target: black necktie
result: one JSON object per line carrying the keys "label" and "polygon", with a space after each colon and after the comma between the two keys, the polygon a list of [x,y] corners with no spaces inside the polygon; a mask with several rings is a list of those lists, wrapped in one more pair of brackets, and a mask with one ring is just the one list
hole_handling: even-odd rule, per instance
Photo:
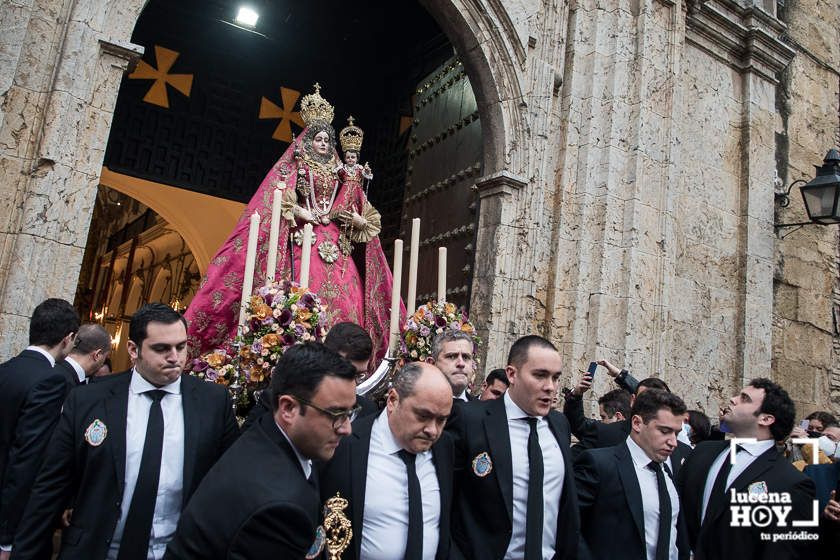
{"label": "black necktie", "polygon": [[[719,511],[722,506],[725,502],[727,486],[727,480],[732,467],[732,463],[729,450],[727,450],[725,459],[720,469],[714,482],[705,512],[705,516],[702,518],[704,523],[709,517]],[[736,448],[736,454],[743,449],[739,444]]]}
{"label": "black necktie", "polygon": [[163,390],[152,390],[144,393],[152,399],[146,431],[146,434],[138,476],[128,512],[119,548],[118,560],[146,560],[148,552],[160,473],[164,428],[163,414],[160,401],[167,394]]}
{"label": "black necktie", "polygon": [[405,464],[407,473],[409,510],[408,521],[408,535],[406,545],[405,560],[421,560],[423,552],[423,517],[421,493],[419,480],[416,473],[416,464],[415,466],[416,455],[403,450],[399,450],[398,454]]}
{"label": "black necktie", "polygon": [[655,559],[658,560],[668,560],[670,549],[670,537],[672,514],[671,501],[661,463],[653,461],[648,464],[648,468],[654,471],[656,476],[659,504],[659,523]]}
{"label": "black necktie", "polygon": [[537,430],[537,418],[527,417],[530,428],[528,443],[529,475],[526,517],[525,560],[542,560],[542,555],[543,518],[544,514],[543,499],[543,487],[544,469],[543,458]]}

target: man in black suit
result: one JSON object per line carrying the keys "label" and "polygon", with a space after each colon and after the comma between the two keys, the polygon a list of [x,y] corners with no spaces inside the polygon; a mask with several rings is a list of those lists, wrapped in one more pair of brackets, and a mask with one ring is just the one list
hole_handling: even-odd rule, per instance
{"label": "man in black suit", "polygon": [[[776,448],[776,441],[784,440],[793,428],[795,416],[794,404],[784,389],[768,379],[758,378],[753,380],[736,395],[722,411],[721,422],[726,425],[735,438],[754,438],[753,442],[742,442],[737,446],[733,463],[730,442],[720,441],[701,442],[686,461],[677,480],[691,547],[697,560],[772,558],[779,559],[810,558],[811,542],[798,540],[764,540],[761,535],[790,531],[793,520],[807,521],[811,519],[815,492],[813,481],[798,471]],[[766,527],[738,526],[738,519],[733,519],[731,506],[738,510],[738,496],[771,499],[786,492],[792,508],[786,519],[787,527],[778,527],[775,522]]]}
{"label": "man in black suit", "polygon": [[[566,399],[564,407],[564,412],[570,423],[572,432],[579,440],[577,444],[572,447],[572,456],[575,461],[583,450],[596,448],[611,447],[623,443],[631,432],[631,423],[629,418],[609,423],[586,418],[583,411],[582,396],[591,386],[591,376],[584,374],[578,385]],[[630,398],[631,407],[636,397],[648,389],[656,389],[670,392],[668,385],[659,378],[650,377],[637,382],[635,392]],[[691,447],[683,443],[679,442],[670,459],[675,477],[681,466],[692,451]]]}
{"label": "man in black suit", "polygon": [[469,383],[475,372],[474,345],[472,337],[468,333],[452,330],[448,330],[434,337],[429,354],[426,362],[437,366],[449,380],[452,388],[453,398],[466,402],[476,398],[467,391]]}
{"label": "man in black suit", "polygon": [[175,536],[168,548],[165,558],[169,560],[227,559],[232,560],[316,558],[324,547],[324,531],[318,526],[320,515],[317,472],[313,472],[312,460],[325,461],[332,457],[343,436],[351,434],[351,421],[358,412],[355,395],[355,370],[349,362],[323,345],[315,342],[294,346],[286,351],[278,363],[271,377],[273,413],[260,416],[255,425],[244,433],[208,474],[186,508]]}
{"label": "man in black suit", "polygon": [[[346,516],[352,521],[353,535],[349,547],[342,557],[346,560],[368,558],[401,560],[450,559],[450,521],[453,487],[453,449],[451,437],[442,430],[453,405],[450,383],[436,366],[412,361],[396,374],[387,396],[386,409],[378,415],[360,419],[353,425],[353,434],[342,441],[333,458],[320,471],[321,497],[323,503],[338,494],[350,502]],[[417,495],[411,490],[416,483]]]}
{"label": "man in black suit", "polygon": [[56,367],[65,377],[68,391],[74,387],[87,383],[105,362],[111,352],[111,338],[107,331],[101,326],[97,324],[85,324],[79,328],[75,338],[73,347],[64,360],[57,362]]}
{"label": "man in black suit", "polygon": [[59,558],[85,560],[141,560],[161,556],[176,527],[182,508],[202,478],[238,434],[229,394],[224,388],[181,373],[186,360],[186,324],[181,314],[162,304],[148,304],[136,312],[130,321],[128,351],[135,365],[132,370],[70,392],[16,536],[13,553],[15,560],[42,558],[44,547],[50,541],[56,516],[68,502],[74,507],[70,524],[63,532]]}
{"label": "man in black suit", "polygon": [[[333,326],[328,332],[324,340],[324,345],[333,350],[346,359],[352,364],[356,372],[356,379],[359,383],[367,377],[369,364],[372,353],[372,341],[367,332],[360,326],[351,322],[341,322]],[[263,390],[248,415],[242,427],[243,432],[250,428],[262,415],[272,412],[271,394],[269,390]],[[360,407],[358,418],[379,412],[379,408],[374,401],[364,396],[359,395],[356,402]]]}
{"label": "man in black suit", "polygon": [[0,365],[0,551],[0,559],[7,559],[13,543],[21,516],[48,442],[59,416],[66,393],[66,385],[61,372],[54,369],[55,362],[64,359],[73,344],[74,335],[79,328],[79,316],[66,300],[52,298],[44,301],[35,308],[30,322],[29,347],[16,357]]}
{"label": "man in black suit", "polygon": [[580,521],[569,448],[570,436],[568,423],[564,416],[551,408],[561,373],[560,355],[551,343],[539,336],[527,336],[517,340],[511,348],[506,370],[511,385],[503,397],[495,400],[474,402],[461,407],[449,430],[455,436],[456,462],[456,497],[452,532],[454,541],[465,556],[482,560],[516,558],[528,560],[550,558],[577,559]]}
{"label": "man in black suit", "polygon": [[584,552],[581,556],[597,560],[620,558],[625,560],[687,560],[690,554],[684,525],[681,521],[679,500],[669,464],[670,456],[677,447],[677,435],[681,430],[686,407],[680,398],[661,390],[649,389],[636,397],[631,414],[631,431],[626,441],[618,446],[588,450],[581,454],[574,466],[581,516]]}

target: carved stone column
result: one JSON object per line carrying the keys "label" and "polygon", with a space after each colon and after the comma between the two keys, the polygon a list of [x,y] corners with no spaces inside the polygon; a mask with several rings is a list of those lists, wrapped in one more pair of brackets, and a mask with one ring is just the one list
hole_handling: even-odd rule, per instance
{"label": "carved stone column", "polygon": [[518,191],[527,184],[527,179],[502,171],[482,178],[476,183],[480,200],[475,269],[473,280],[470,314],[484,343],[482,363],[496,368],[505,364],[510,336],[516,331],[510,327],[518,310],[512,304],[511,291],[514,275],[511,266],[515,253],[520,250],[519,243],[520,233],[515,225]]}

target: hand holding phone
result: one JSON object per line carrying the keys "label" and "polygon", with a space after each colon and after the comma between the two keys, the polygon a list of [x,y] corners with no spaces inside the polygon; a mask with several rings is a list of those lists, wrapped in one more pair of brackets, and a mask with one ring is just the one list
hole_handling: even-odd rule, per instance
{"label": "hand holding phone", "polygon": [[590,378],[594,379],[594,376],[596,372],[598,366],[597,362],[592,362],[591,361],[588,367],[587,372],[589,374]]}

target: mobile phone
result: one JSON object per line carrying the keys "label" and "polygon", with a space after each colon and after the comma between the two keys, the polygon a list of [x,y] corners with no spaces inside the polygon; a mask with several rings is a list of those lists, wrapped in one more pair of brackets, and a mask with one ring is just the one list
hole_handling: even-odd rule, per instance
{"label": "mobile phone", "polygon": [[594,376],[596,372],[598,363],[593,361],[589,365],[587,371],[590,377],[594,379]]}
{"label": "mobile phone", "polygon": [[810,422],[808,421],[810,420],[802,420],[800,423],[800,428],[806,431],[808,430]]}

